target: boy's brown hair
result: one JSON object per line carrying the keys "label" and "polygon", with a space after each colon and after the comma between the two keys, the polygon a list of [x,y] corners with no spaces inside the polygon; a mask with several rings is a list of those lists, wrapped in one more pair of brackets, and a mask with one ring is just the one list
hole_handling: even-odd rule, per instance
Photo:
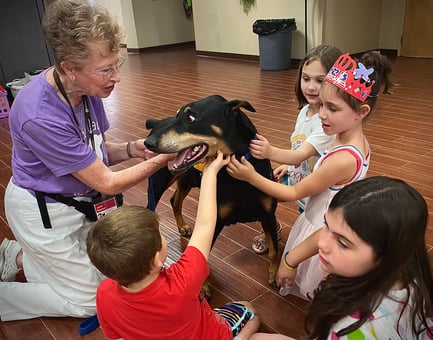
{"label": "boy's brown hair", "polygon": [[87,238],[87,251],[90,259],[97,269],[106,276],[115,280],[124,286],[139,281],[149,274],[151,269],[152,261],[157,251],[160,251],[162,247],[161,235],[159,229],[159,223],[155,213],[141,206],[124,206],[117,209],[96,222],[89,232]]}

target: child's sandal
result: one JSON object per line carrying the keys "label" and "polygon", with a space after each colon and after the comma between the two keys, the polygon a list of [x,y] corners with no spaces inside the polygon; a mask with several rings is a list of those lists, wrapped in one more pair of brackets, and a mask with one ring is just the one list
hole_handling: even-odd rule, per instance
{"label": "child's sandal", "polygon": [[[258,235],[253,238],[252,247],[253,251],[257,254],[262,254],[268,251],[269,247],[266,241],[266,237],[264,233]],[[277,232],[277,239],[280,240],[282,235],[282,228],[280,223]]]}

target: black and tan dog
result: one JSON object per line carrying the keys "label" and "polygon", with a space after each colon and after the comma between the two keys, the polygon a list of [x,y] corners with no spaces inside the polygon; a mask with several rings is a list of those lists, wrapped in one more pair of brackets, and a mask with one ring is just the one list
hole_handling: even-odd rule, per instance
{"label": "black and tan dog", "polygon": [[[248,158],[258,173],[269,178],[273,178],[272,168],[269,160],[259,160],[249,156],[248,147],[250,140],[254,138],[257,131],[250,120],[240,108],[255,112],[254,108],[246,101],[236,100],[228,101],[218,95],[213,95],[188,104],[179,109],[177,116],[161,120],[147,120],[146,127],[152,130],[144,142],[147,148],[158,153],[177,153],[176,158],[168,168],[164,168],[151,176],[149,184],[149,202],[155,207],[165,190],[176,180],[177,188],[170,200],[173,209],[180,234],[187,237],[191,235],[191,229],[185,222],[182,215],[182,204],[184,199],[193,187],[199,187],[201,172],[192,166],[205,157],[216,155],[217,150],[221,150],[225,154],[234,154],[239,158],[244,155]],[[279,263],[277,233],[275,212],[277,204],[276,200],[260,191],[246,182],[234,179],[222,168],[218,175],[217,188],[217,221],[213,242],[225,226],[242,222],[260,221],[269,245],[269,257],[270,261],[269,274],[269,283],[273,285],[276,271]]]}

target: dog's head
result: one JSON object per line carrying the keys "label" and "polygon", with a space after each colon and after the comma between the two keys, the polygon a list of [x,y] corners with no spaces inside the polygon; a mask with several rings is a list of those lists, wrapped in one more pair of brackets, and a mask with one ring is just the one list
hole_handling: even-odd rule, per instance
{"label": "dog's head", "polygon": [[151,119],[146,122],[146,128],[152,130],[144,142],[147,148],[158,153],[179,153],[169,167],[172,172],[181,173],[185,171],[205,157],[214,156],[218,150],[226,154],[242,155],[247,153],[249,143],[257,131],[250,119],[239,108],[244,108],[252,112],[256,111],[247,101],[237,100],[228,101],[219,95],[214,95],[190,103],[181,107],[176,116],[160,120]]}

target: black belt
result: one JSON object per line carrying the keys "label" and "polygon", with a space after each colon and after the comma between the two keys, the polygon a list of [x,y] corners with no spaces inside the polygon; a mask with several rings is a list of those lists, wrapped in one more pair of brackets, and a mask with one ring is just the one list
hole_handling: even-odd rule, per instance
{"label": "black belt", "polygon": [[[59,202],[69,206],[73,206],[77,210],[82,213],[91,221],[98,221],[97,215],[92,202],[83,201],[75,200],[74,197],[67,197],[60,194],[47,193],[35,190],[36,197],[43,222],[44,228],[52,228],[45,199],[45,197],[49,197]],[[123,194],[116,194],[115,197],[117,206],[121,206],[123,203]]]}

